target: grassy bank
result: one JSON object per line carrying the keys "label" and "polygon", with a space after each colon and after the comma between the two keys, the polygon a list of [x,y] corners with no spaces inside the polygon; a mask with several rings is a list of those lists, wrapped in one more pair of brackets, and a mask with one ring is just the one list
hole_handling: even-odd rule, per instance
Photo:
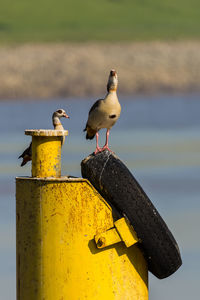
{"label": "grassy bank", "polygon": [[24,0],[4,0],[1,1],[0,18],[0,43],[27,42],[48,42],[81,41],[95,40],[102,41],[122,41],[166,39],[189,38],[200,38],[200,20],[199,16],[200,6],[200,1],[194,0],[125,0],[78,0],[74,1],[68,0],[41,0],[30,1]]}
{"label": "grassy bank", "polygon": [[183,42],[154,42],[126,43],[122,44],[118,43],[97,43],[40,44],[20,45],[13,47],[0,47],[0,99],[19,99],[23,98],[27,99],[77,97],[101,97],[105,94],[108,75],[110,69],[114,68],[118,71],[119,79],[119,93],[127,95],[142,94],[183,92],[200,92],[200,42]]}

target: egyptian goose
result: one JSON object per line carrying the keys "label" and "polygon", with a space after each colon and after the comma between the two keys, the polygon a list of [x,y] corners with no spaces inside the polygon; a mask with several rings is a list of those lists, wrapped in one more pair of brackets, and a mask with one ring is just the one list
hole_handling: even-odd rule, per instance
{"label": "egyptian goose", "polygon": [[[61,109],[60,109],[56,111],[55,111],[52,116],[52,120],[54,128],[54,130],[64,130],[64,128],[60,120],[60,118],[65,117],[65,118],[69,118],[70,117],[66,114],[65,110]],[[65,141],[65,137],[63,136],[61,140],[61,144],[63,145]]]}
{"label": "egyptian goose", "polygon": [[[111,70],[108,80],[107,87],[107,94],[104,99],[97,100],[91,108],[89,112],[88,119],[84,131],[87,131],[86,139],[93,139],[96,134],[96,148],[94,154],[96,154],[106,149],[110,151],[108,144],[109,135],[111,127],[115,124],[118,119],[120,115],[121,110],[121,106],[118,100],[117,93],[118,79],[116,70]],[[107,128],[106,137],[106,141],[104,146],[101,149],[98,144],[98,138],[99,136],[98,131],[103,128]]]}
{"label": "egyptian goose", "polygon": [[[60,120],[61,117],[69,118],[69,117],[63,109],[58,109],[58,110],[54,112],[52,116],[52,120],[54,128],[54,130],[64,130],[64,129]],[[29,161],[32,159],[32,141],[29,146],[18,158],[23,158],[21,165],[22,166],[23,166]],[[65,138],[66,137],[62,137],[61,143],[64,144]]]}

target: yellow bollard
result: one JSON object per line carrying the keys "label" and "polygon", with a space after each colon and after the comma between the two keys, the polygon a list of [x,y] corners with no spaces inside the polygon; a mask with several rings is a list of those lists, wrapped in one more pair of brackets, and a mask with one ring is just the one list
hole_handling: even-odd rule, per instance
{"label": "yellow bollard", "polygon": [[32,177],[61,177],[61,141],[62,137],[68,135],[68,131],[54,130],[26,130],[24,134],[32,136]]}
{"label": "yellow bollard", "polygon": [[[57,161],[61,150],[55,148],[61,145],[43,134],[43,147],[47,149],[40,151],[41,142],[33,135],[33,149],[34,153],[32,160],[34,177],[16,177],[17,249],[17,300],[80,300],[84,299],[93,300],[148,300],[148,279],[146,262],[138,246],[134,244],[138,240],[134,235],[133,242],[131,236],[132,230],[127,222],[116,221],[111,208],[87,180],[80,178],[57,177]],[[102,236],[107,239],[108,247],[102,248],[95,241],[95,236],[98,240]],[[46,152],[54,156],[51,163],[46,161]],[[112,232],[111,236],[116,243],[109,242],[109,228]],[[39,161],[41,161],[41,166],[37,167]],[[56,170],[54,176],[52,170]],[[55,151],[50,151],[54,147]],[[126,244],[121,240],[125,240]]]}

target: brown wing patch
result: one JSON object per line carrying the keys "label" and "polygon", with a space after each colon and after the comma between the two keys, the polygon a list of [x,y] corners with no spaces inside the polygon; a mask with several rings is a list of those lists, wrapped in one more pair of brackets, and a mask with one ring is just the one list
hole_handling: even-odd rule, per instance
{"label": "brown wing patch", "polygon": [[[88,113],[89,116],[91,112],[92,112],[97,108],[99,108],[97,107],[101,104],[99,103],[104,99],[100,99],[96,101],[92,106],[89,111],[89,115]],[[87,123],[84,130],[82,131],[88,131],[87,127],[88,128],[92,128],[90,127],[89,127],[88,123]],[[96,134],[96,131],[95,132]]]}
{"label": "brown wing patch", "polygon": [[24,166],[28,161],[32,160],[32,157],[28,155],[25,155],[23,158],[23,160],[21,164],[21,166]]}
{"label": "brown wing patch", "polygon": [[99,108],[97,107],[101,104],[99,103],[104,99],[100,99],[96,101],[92,106],[89,112],[89,114],[94,110],[97,108]]}
{"label": "brown wing patch", "polygon": [[86,139],[93,139],[97,131],[91,128],[91,127],[87,125],[86,128],[87,134],[86,135]]}
{"label": "brown wing patch", "polygon": [[24,151],[18,158],[22,158],[26,155],[31,156],[32,154],[32,142],[31,142],[28,148],[27,147]]}

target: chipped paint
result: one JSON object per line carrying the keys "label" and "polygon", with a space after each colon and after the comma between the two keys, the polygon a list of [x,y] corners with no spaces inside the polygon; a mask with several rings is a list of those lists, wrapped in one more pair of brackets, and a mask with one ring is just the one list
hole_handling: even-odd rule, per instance
{"label": "chipped paint", "polygon": [[113,228],[115,217],[111,208],[87,179],[68,177],[59,177],[57,167],[53,169],[47,160],[51,158],[57,164],[61,147],[60,137],[33,136],[35,151],[33,158],[33,173],[39,177],[16,177],[16,214],[17,234],[16,238],[17,252],[17,300],[57,300],[64,299],[77,300],[81,299],[96,300],[104,299],[115,300],[148,300],[148,276],[146,262],[140,249],[135,245],[128,248],[122,242],[103,249],[98,249],[95,243],[94,236]]}
{"label": "chipped paint", "polygon": [[40,130],[36,129],[30,129],[32,130],[28,129],[30,130],[25,130],[25,135],[38,136],[47,136],[45,137],[50,136],[48,137],[57,136],[62,136],[60,137],[66,136],[68,135],[68,131],[66,130],[54,130],[38,129]]}
{"label": "chipped paint", "polygon": [[103,249],[97,249],[94,239],[94,235],[105,231],[114,226],[113,215],[111,208],[92,186],[85,180],[80,179],[74,180],[36,180],[32,178],[17,178],[17,232],[17,257],[18,289],[18,300],[28,300],[44,299],[53,300],[62,298],[71,300],[86,299],[125,299],[148,300],[147,277],[147,267],[143,255],[136,246],[126,247],[122,242]]}

